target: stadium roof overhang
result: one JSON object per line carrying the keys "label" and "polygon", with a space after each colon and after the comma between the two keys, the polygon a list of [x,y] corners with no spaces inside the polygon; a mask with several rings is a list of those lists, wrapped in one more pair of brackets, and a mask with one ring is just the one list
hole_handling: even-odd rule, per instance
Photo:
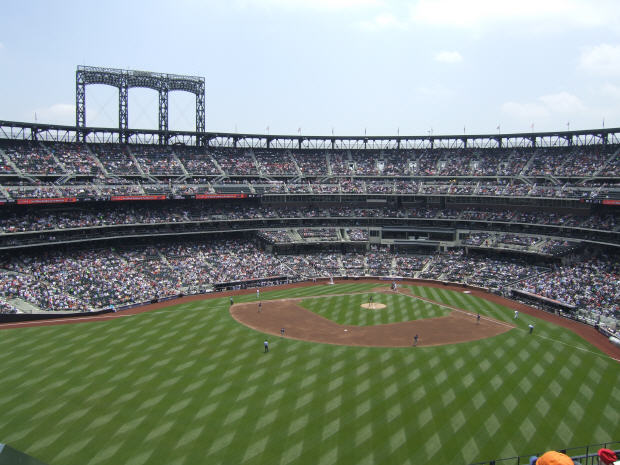
{"label": "stadium roof overhang", "polygon": [[[249,134],[213,131],[206,132],[147,129],[127,129],[128,142],[139,144],[158,144],[163,140],[170,144],[197,145],[205,145],[213,147],[228,147],[286,149],[296,150],[301,149],[329,150],[344,149],[354,150],[419,149],[511,148],[530,147],[563,147],[590,145],[620,144],[620,128],[603,128],[586,130],[496,134],[450,135],[374,136],[337,136]],[[0,139],[23,140],[45,140],[63,142],[75,142],[79,140],[79,135],[83,134],[86,141],[92,143],[119,143],[121,130],[117,128],[85,127],[9,121],[0,121]]]}

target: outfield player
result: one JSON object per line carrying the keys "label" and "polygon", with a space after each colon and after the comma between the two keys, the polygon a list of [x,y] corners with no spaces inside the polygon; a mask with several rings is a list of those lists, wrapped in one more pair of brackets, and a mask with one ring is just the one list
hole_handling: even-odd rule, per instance
{"label": "outfield player", "polygon": [[264,344],[264,353],[270,352],[269,351],[269,346],[268,341],[269,340],[265,339]]}
{"label": "outfield player", "polygon": [[518,319],[519,317],[519,312],[520,311],[516,310],[514,312],[514,319]]}

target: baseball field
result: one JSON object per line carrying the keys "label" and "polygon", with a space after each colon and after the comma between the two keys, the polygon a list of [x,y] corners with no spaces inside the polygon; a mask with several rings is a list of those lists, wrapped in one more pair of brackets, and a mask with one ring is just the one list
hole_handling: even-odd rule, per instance
{"label": "baseball field", "polygon": [[[228,295],[184,302],[140,312],[129,311],[76,323],[30,327],[21,324],[5,325],[0,332],[0,441],[52,465],[311,464],[461,464],[620,439],[620,363],[569,329],[522,311],[515,320],[513,309],[458,289],[402,285],[396,293],[377,283],[350,282],[260,291],[261,308],[254,290],[235,296],[232,308]],[[269,340],[269,353],[264,353],[263,340]],[[413,347],[413,335],[419,334],[418,347]]]}

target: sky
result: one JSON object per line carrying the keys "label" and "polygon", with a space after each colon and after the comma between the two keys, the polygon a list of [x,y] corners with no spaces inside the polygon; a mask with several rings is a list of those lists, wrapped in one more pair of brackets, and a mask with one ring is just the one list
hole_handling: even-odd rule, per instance
{"label": "sky", "polygon": [[[0,120],[75,125],[75,72],[78,64],[200,76],[206,79],[206,126],[208,131],[305,135],[420,135],[501,133],[620,127],[620,0],[180,0],[32,1],[3,4],[0,27]],[[118,89],[95,84],[86,89],[87,126],[118,127]],[[129,89],[129,127],[157,129],[158,93],[145,89]],[[171,92],[169,99],[169,129],[195,129],[195,98],[191,93]]]}

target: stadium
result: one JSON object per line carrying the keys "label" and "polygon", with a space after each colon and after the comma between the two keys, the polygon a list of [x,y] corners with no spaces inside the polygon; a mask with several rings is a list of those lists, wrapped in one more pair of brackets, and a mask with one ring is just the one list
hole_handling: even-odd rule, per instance
{"label": "stadium", "polygon": [[[196,77],[79,66],[76,72],[76,126],[0,121],[1,331],[2,356],[0,442],[46,464],[317,463],[528,463],[529,456],[560,449],[583,463],[598,463],[598,448],[619,449],[620,373],[619,276],[620,128],[509,134],[348,137],[222,133],[204,131],[204,80]],[[119,87],[119,128],[95,128],[86,125],[85,88],[92,83]],[[129,129],[125,97],[130,86],[160,89],[159,130]],[[169,131],[165,88],[196,94],[196,131]]]}

